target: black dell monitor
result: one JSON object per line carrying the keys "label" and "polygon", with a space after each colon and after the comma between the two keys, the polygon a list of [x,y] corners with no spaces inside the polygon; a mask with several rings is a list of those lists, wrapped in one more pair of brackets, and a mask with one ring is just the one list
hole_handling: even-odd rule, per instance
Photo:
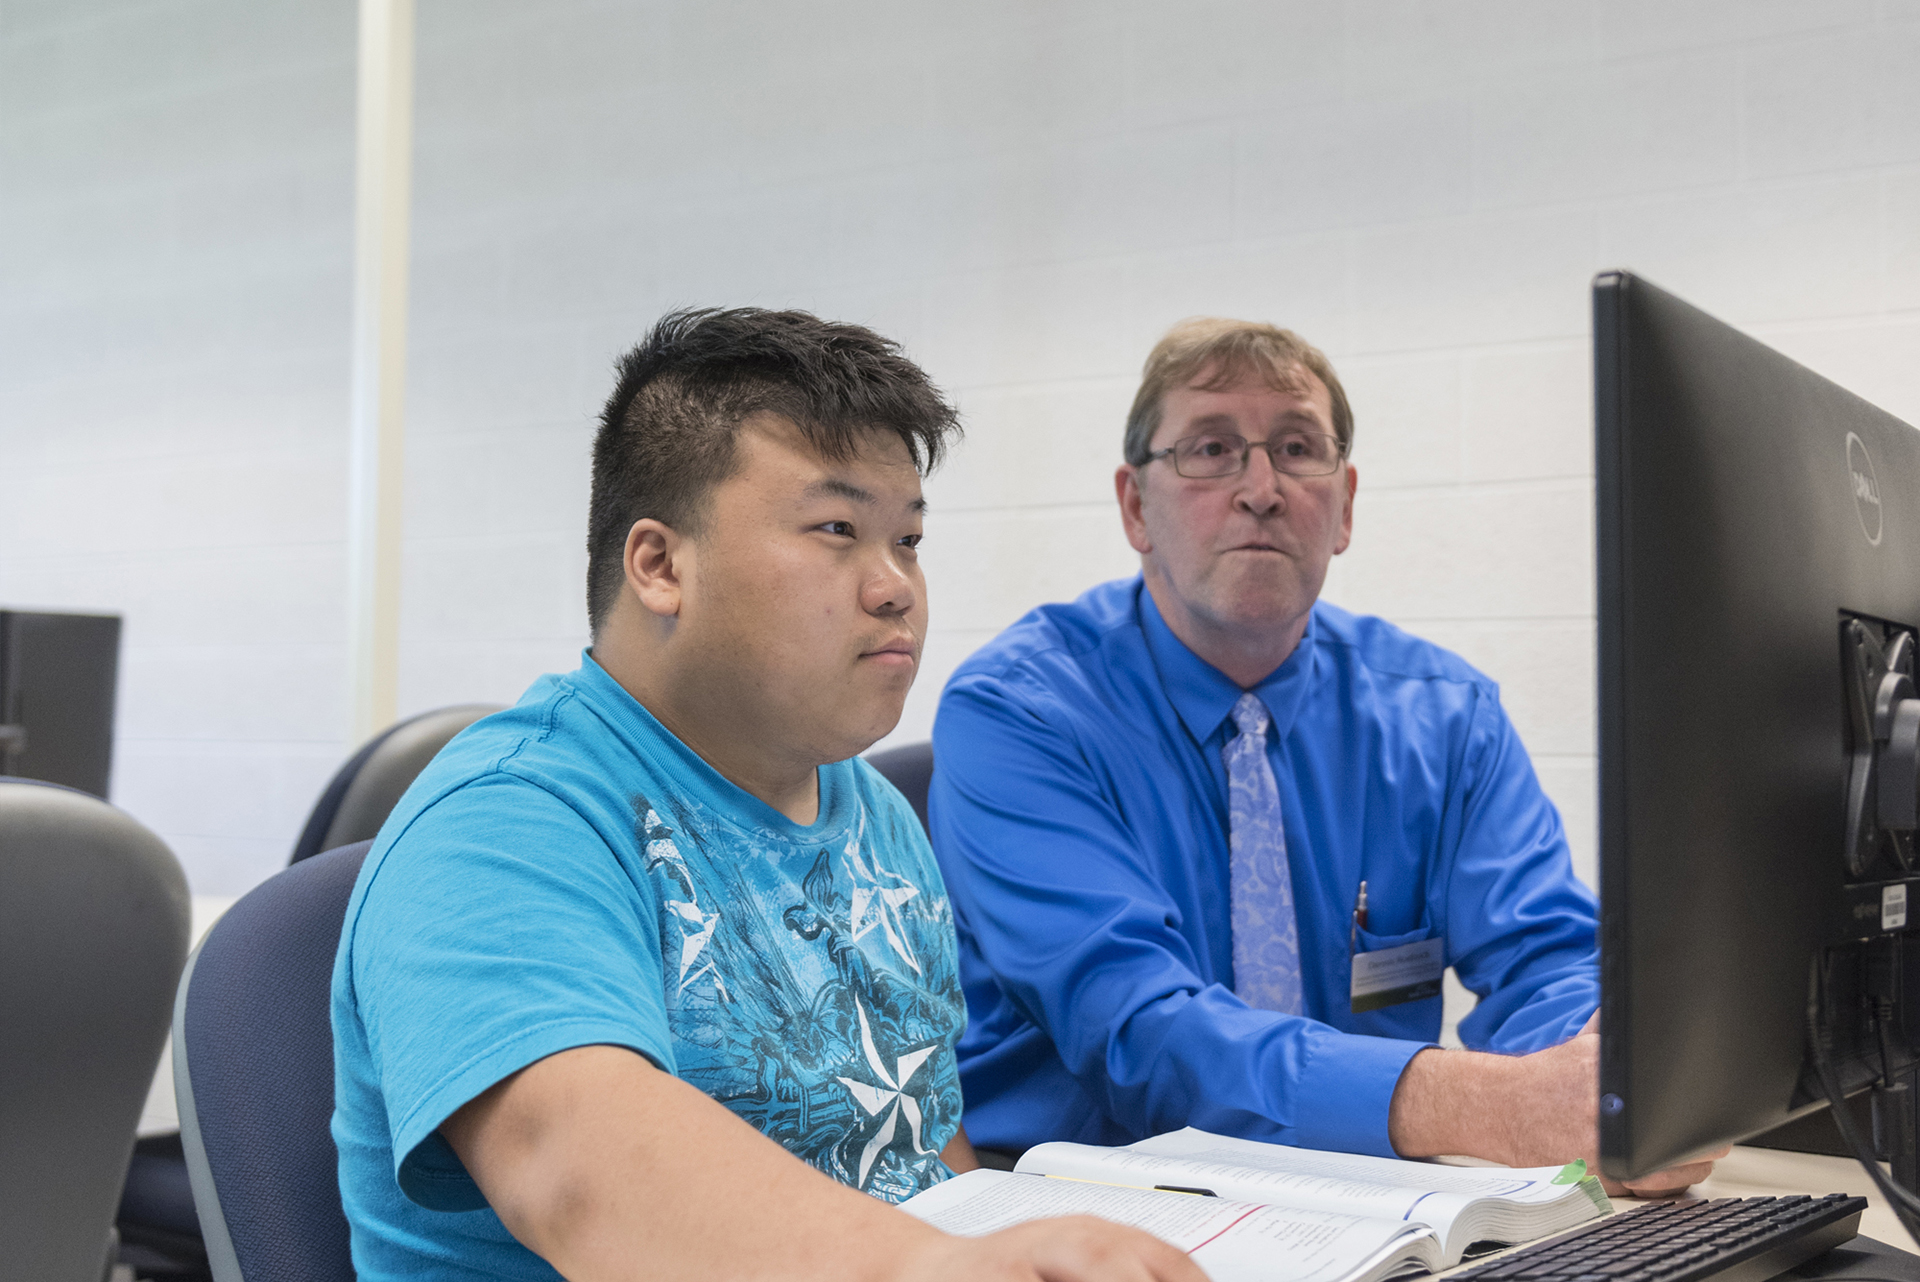
{"label": "black dell monitor", "polygon": [[[1920,763],[1920,704],[1912,678],[1920,610],[1920,432],[1833,383],[1644,280],[1623,272],[1600,275],[1594,285],[1602,1001],[1599,1130],[1603,1171],[1619,1180],[1640,1177],[1825,1108],[1828,1100],[1878,1086],[1894,1094],[1912,1075],[1920,947],[1904,943],[1920,916],[1914,806]],[[1888,1106],[1881,1144],[1913,1150],[1913,1118]]]}

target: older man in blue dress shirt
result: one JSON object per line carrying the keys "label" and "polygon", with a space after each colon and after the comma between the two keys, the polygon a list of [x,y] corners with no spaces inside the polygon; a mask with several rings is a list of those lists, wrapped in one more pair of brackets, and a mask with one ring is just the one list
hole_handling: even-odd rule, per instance
{"label": "older man in blue dress shirt", "polygon": [[[1563,828],[1488,680],[1457,657],[1391,626],[1317,601],[1331,558],[1349,545],[1356,483],[1350,409],[1326,357],[1291,333],[1263,325],[1203,319],[1176,327],[1149,356],[1115,480],[1122,518],[1143,573],[1031,613],[963,664],[944,691],[936,723],[932,834],[956,911],[971,1025],[959,1047],[968,1131],[977,1145],[1015,1150],[1053,1138],[1112,1145],[1187,1125],[1256,1139],[1384,1155],[1468,1154],[1525,1166],[1596,1156],[1596,901],[1574,875]],[[1445,966],[1481,999],[1459,1030],[1470,1051],[1438,1049]],[[1705,1161],[1635,1183],[1640,1191],[1682,1186],[1706,1174]]]}

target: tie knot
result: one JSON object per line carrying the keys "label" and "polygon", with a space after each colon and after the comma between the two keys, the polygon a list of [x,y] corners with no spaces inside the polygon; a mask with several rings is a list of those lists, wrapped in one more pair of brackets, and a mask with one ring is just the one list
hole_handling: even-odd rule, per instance
{"label": "tie knot", "polygon": [[1240,734],[1263,738],[1270,720],[1266,707],[1257,696],[1250,692],[1242,694],[1235,704],[1231,715]]}

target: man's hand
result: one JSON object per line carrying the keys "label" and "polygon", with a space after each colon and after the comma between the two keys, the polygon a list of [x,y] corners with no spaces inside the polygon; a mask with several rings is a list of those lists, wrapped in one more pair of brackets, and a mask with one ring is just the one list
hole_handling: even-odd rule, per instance
{"label": "man's hand", "polygon": [[632,1277],[637,1269],[664,1276],[926,1282],[980,1278],[1020,1282],[1205,1282],[1203,1273],[1183,1253],[1142,1232],[1087,1217],[1039,1221],[980,1238],[955,1238],[812,1169],[704,1094],[623,1047],[589,1046],[555,1054],[506,1079],[464,1106],[439,1128],[513,1236],[576,1282]]}
{"label": "man's hand", "polygon": [[[1428,1049],[1413,1056],[1397,1087],[1390,1106],[1389,1137],[1397,1153],[1410,1157],[1458,1154],[1519,1166],[1554,1165],[1582,1157],[1595,1175],[1599,1173],[1597,1119],[1599,1038],[1596,1017],[1579,1034],[1563,1044],[1525,1056],[1504,1056],[1464,1051]],[[1724,1149],[1706,1158],[1622,1184],[1602,1178],[1610,1196],[1670,1196],[1707,1177]]]}

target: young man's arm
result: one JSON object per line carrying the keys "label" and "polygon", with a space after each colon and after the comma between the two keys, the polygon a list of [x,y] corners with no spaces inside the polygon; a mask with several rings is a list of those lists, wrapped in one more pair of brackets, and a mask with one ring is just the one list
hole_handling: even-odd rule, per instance
{"label": "young man's arm", "polygon": [[648,1275],[800,1279],[1003,1279],[1030,1282],[1204,1282],[1204,1275],[1182,1252],[1141,1232],[1085,1217],[1036,1222],[981,1238],[954,1238],[815,1171],[698,1090],[623,1047],[587,1046],[549,1056],[499,1083],[457,1111],[440,1129],[509,1231],[574,1282]]}

